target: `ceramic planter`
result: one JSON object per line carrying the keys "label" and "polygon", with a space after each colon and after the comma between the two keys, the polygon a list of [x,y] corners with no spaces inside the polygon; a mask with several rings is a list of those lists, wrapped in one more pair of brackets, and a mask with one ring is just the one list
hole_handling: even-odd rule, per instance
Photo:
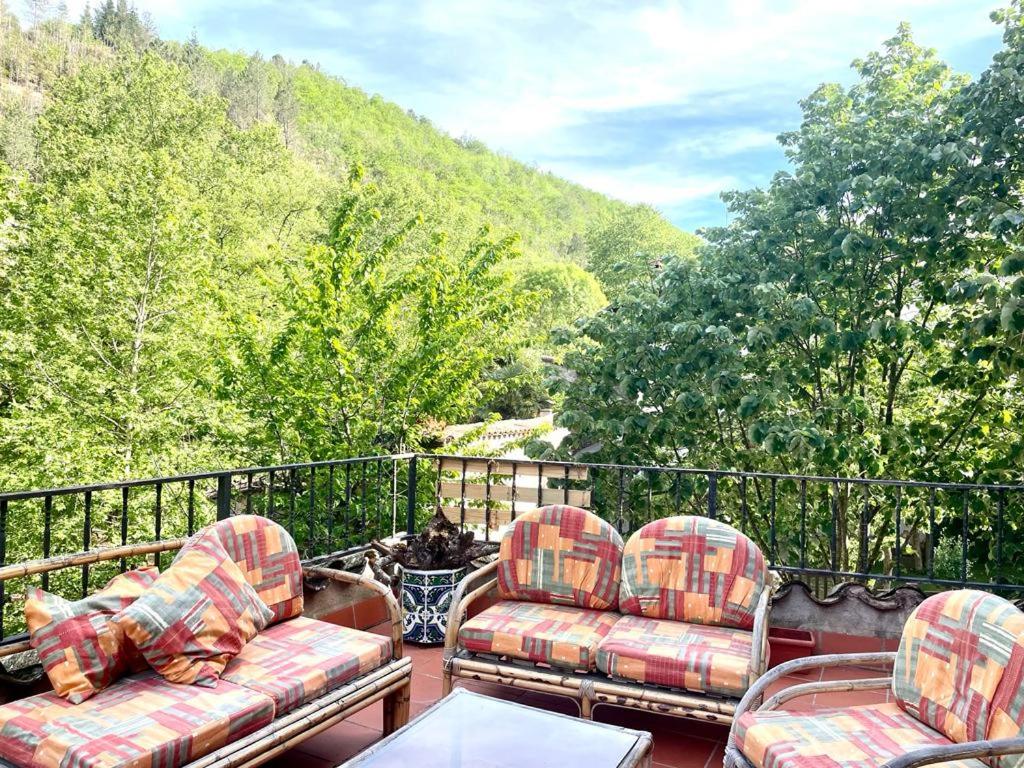
{"label": "ceramic planter", "polygon": [[405,569],[402,586],[403,636],[406,641],[424,644],[438,644],[443,643],[447,626],[447,618],[454,590],[466,573],[468,568],[440,570],[421,570]]}

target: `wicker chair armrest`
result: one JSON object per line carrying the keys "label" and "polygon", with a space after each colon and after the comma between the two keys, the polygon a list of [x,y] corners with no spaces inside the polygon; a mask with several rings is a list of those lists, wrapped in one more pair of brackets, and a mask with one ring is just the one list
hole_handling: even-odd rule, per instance
{"label": "wicker chair armrest", "polygon": [[[880,666],[891,669],[895,659],[895,652],[878,652],[874,653],[838,654],[816,656],[793,660],[768,671],[755,682],[743,697],[737,706],[734,717],[734,725],[744,712],[758,709],[768,687],[782,678],[792,673],[812,669],[820,669],[851,665]],[[733,742],[734,726],[729,742]]]}
{"label": "wicker chair armrest", "polygon": [[796,684],[783,689],[764,702],[757,710],[760,711],[776,709],[787,702],[800,697],[822,693],[876,690],[882,690],[890,688],[892,684],[892,677],[873,678],[846,680],[822,681]]}
{"label": "wicker chair armrest", "polygon": [[967,742],[947,745],[923,747],[909,751],[884,763],[880,768],[911,768],[956,760],[986,758],[1008,755],[1024,754],[1024,737]]}
{"label": "wicker chair armrest", "polygon": [[[496,586],[496,579],[493,575],[497,570],[500,560],[495,560],[463,578],[455,590],[449,611],[445,638],[444,655],[446,662],[455,652],[457,645],[459,631],[471,604]],[[480,587],[472,588],[473,584],[490,576]]]}
{"label": "wicker chair armrest", "polygon": [[774,571],[769,571],[766,583],[755,610],[753,630],[751,665],[751,679],[755,680],[765,673],[768,661],[768,635],[771,601],[778,582],[778,578]]}
{"label": "wicker chair armrest", "polygon": [[392,627],[393,653],[393,658],[397,660],[403,657],[403,629],[402,610],[394,595],[388,587],[369,577],[332,568],[303,566],[303,578],[326,578],[343,585],[359,586],[377,594],[383,598],[387,607]]}

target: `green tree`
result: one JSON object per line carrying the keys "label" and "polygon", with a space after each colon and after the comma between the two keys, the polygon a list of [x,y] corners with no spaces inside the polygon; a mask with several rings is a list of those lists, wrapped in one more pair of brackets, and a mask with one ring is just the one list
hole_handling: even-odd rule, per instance
{"label": "green tree", "polygon": [[587,269],[598,278],[608,295],[617,299],[627,288],[631,290],[647,285],[670,259],[691,256],[699,242],[697,237],[680,231],[666,222],[656,210],[647,205],[637,205],[615,213],[610,219],[586,232]]}
{"label": "green tree", "polygon": [[208,383],[216,308],[213,289],[245,267],[248,248],[264,228],[268,190],[274,189],[283,150],[271,135],[238,133],[226,120],[222,102],[191,97],[185,73],[151,54],[112,66],[93,65],[55,90],[37,128],[40,183],[26,187],[19,202],[19,241],[8,252],[16,279],[9,301],[21,311],[10,321],[20,336],[27,380],[19,383],[20,396],[9,409],[0,444],[5,484],[18,486],[135,476],[204,465],[230,454],[231,412],[214,404]]}
{"label": "green tree", "polygon": [[529,316],[520,331],[532,345],[546,347],[554,330],[572,327],[577,320],[591,316],[608,303],[597,280],[588,272],[574,263],[533,257],[525,257],[505,262],[499,269],[500,274],[508,279],[512,290],[522,295],[530,307]]}
{"label": "green tree", "polygon": [[363,186],[358,170],[338,207],[325,242],[310,247],[302,263],[290,269],[275,298],[282,311],[278,318],[249,312],[238,315],[221,359],[223,396],[245,410],[261,434],[252,439],[280,457],[318,459],[415,448],[423,422],[462,417],[471,410],[481,376],[508,346],[501,333],[515,318],[516,306],[493,268],[512,253],[514,240],[493,241],[484,232],[466,253],[453,253],[442,234],[434,237],[429,251],[410,263],[395,256],[422,222],[419,216],[409,218],[381,206],[387,199],[375,185]]}
{"label": "green tree", "polygon": [[[954,107],[965,83],[902,30],[881,50],[854,64],[861,79],[849,89],[825,84],[804,101],[801,129],[782,137],[794,170],[777,174],[768,189],[726,195],[734,223],[705,232],[708,243],[696,261],[669,260],[650,292],[635,291],[585,325],[582,349],[566,358],[577,377],[560,378],[566,401],[561,423],[572,430],[564,450],[597,449],[597,457],[627,463],[666,463],[845,476],[888,476],[946,480],[1020,480],[1020,466],[1004,448],[1017,439],[1023,409],[1014,376],[982,359],[962,353],[961,340],[973,317],[948,300],[947,289],[963,278],[963,243],[951,247],[946,190],[952,171],[940,148],[957,127]],[[862,571],[876,566],[893,542],[893,498],[856,499],[845,487],[834,500],[838,515],[833,546],[830,504],[815,513],[819,560]],[[903,520],[920,524],[923,501],[906,499]],[[862,526],[871,532],[871,547],[850,548]],[[759,506],[759,531],[767,531],[765,504]]]}

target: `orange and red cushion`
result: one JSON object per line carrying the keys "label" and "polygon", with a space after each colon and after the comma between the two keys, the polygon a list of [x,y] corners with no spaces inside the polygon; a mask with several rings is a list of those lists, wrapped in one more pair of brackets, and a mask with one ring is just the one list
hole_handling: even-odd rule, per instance
{"label": "orange and red cushion", "polygon": [[570,506],[555,505],[532,510],[517,517],[502,539],[497,574],[499,595],[505,599],[565,605],[602,610],[617,607],[622,549],[622,539],[614,527],[590,512]]}
{"label": "orange and red cushion", "polygon": [[739,698],[744,694],[752,681],[751,661],[753,636],[750,631],[626,615],[620,619],[598,646],[596,661],[597,669],[611,676],[641,683]]}
{"label": "orange and red cushion", "polygon": [[757,605],[766,586],[768,572],[762,553],[751,540],[731,526],[705,517],[678,516],[656,520],[642,527],[627,541],[623,552],[620,611],[628,614],[700,624],[752,629]]}
{"label": "orange and red cushion", "polygon": [[[1018,699],[1024,648],[1019,644],[1024,628],[1024,614],[1007,600],[988,593],[972,590],[956,590],[933,595],[916,608],[905,625],[893,670],[893,694],[906,711],[955,742],[989,739],[994,726],[1000,734],[1017,735],[1021,721],[1021,705]],[[1004,674],[1008,684],[1003,688]]]}
{"label": "orange and red cushion", "polygon": [[512,601],[502,601],[488,608],[462,625],[459,634],[459,644],[471,652],[489,654],[540,663],[564,669],[594,671],[598,645],[619,618],[618,614],[574,607]]}
{"label": "orange and red cushion", "polygon": [[246,580],[256,591],[272,613],[271,624],[303,614],[302,570],[298,550],[291,536],[283,527],[269,519],[258,515],[239,515],[218,522],[198,532],[183,549],[178,557],[182,557],[195,543],[211,537],[221,544],[244,574]]}
{"label": "orange and red cushion", "polygon": [[[1024,631],[1015,636],[1006,666],[992,702],[986,738],[990,740],[1014,738],[1024,735]],[[1024,755],[1010,755],[990,758],[993,768],[1024,768]]]}
{"label": "orange and red cushion", "polygon": [[239,653],[247,642],[268,625],[271,613],[217,539],[207,538],[194,544],[167,569],[142,596],[111,619],[138,648],[149,665],[171,682],[213,687],[228,661]]}
{"label": "orange and red cushion", "polygon": [[[755,768],[869,768],[882,765],[889,759],[903,755],[911,749],[928,746],[951,745],[951,741],[904,711],[895,702],[797,713],[784,710],[748,711],[736,721],[733,731],[734,743]],[[942,768],[986,768],[983,762],[974,759],[942,762]]]}
{"label": "orange and red cushion", "polygon": [[75,704],[81,703],[128,672],[145,669],[145,663],[136,647],[127,640],[118,626],[109,623],[108,619],[135,601],[158,577],[158,569],[150,566],[115,576],[104,588],[83,599],[72,602],[37,588],[29,589],[25,606],[25,613],[30,645],[38,652],[41,663],[56,693]]}
{"label": "orange and red cushion", "polygon": [[310,618],[298,617],[267,628],[246,645],[227,665],[220,679],[266,694],[273,698],[278,716],[386,663],[392,657],[392,641],[389,637],[330,624]]}
{"label": "orange and red cushion", "polygon": [[236,740],[270,723],[275,715],[273,700],[268,696],[222,681],[213,689],[170,684],[151,671],[125,678],[77,706],[51,692],[0,705],[0,758],[24,768],[177,768]]}

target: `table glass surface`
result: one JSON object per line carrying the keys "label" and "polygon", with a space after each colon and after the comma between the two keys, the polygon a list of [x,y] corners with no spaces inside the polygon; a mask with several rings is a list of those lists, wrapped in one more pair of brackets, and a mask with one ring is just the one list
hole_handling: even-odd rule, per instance
{"label": "table glass surface", "polygon": [[442,700],[439,704],[413,721],[375,751],[355,758],[345,765],[363,768],[408,768],[523,768],[527,766],[548,766],[594,768],[615,768],[636,743],[640,733],[553,713],[461,690]]}

